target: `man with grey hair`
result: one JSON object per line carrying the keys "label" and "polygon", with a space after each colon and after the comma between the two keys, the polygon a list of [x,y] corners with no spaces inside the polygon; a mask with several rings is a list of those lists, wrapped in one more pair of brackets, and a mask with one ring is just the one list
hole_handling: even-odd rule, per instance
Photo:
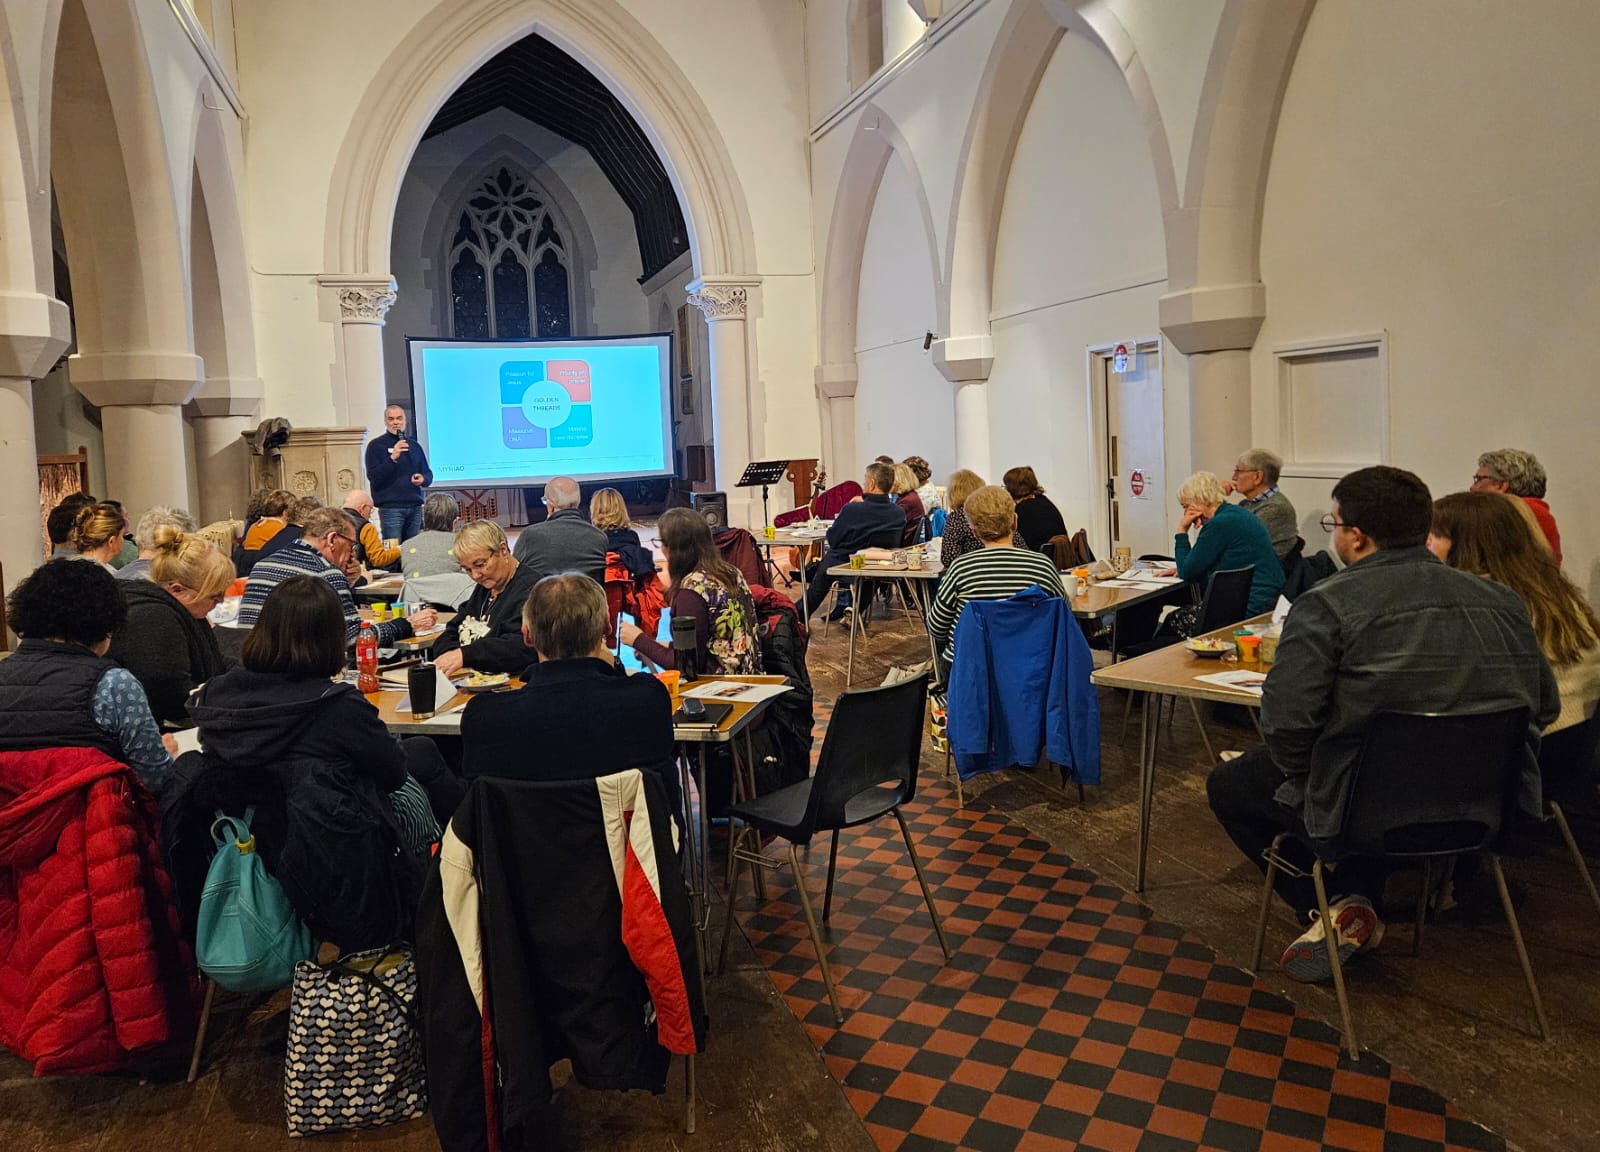
{"label": "man with grey hair", "polygon": [[379,509],[382,539],[407,540],[421,531],[421,510],[424,499],[424,489],[434,481],[424,448],[406,433],[407,414],[399,405],[391,404],[384,409],[385,433],[374,438],[366,447],[364,461],[373,500]]}
{"label": "man with grey hair", "polygon": [[1230,480],[1223,483],[1224,491],[1241,495],[1240,506],[1253,514],[1267,529],[1275,552],[1281,561],[1293,550],[1299,537],[1296,511],[1288,498],[1277,486],[1282,466],[1281,458],[1267,449],[1251,448],[1239,457]]}
{"label": "man with grey hair", "polygon": [[157,504],[144,512],[137,522],[134,532],[134,541],[138,549],[137,557],[115,573],[115,578],[120,580],[149,579],[149,571],[156,549],[154,537],[159,527],[170,526],[186,534],[196,532],[196,524],[193,518],[184,510]]}
{"label": "man with grey hair", "polygon": [[1546,471],[1534,455],[1526,451],[1506,448],[1485,452],[1479,458],[1470,488],[1474,492],[1488,491],[1512,494],[1522,499],[1533,514],[1548,542],[1558,566],[1563,562],[1559,530],[1546,501],[1547,477]]}
{"label": "man with grey hair", "polygon": [[604,587],[582,575],[570,572],[543,578],[533,587],[522,608],[522,635],[527,646],[537,651],[539,661],[524,672],[525,685],[517,691],[475,697],[462,715],[463,775],[542,781],[596,778],[635,768],[655,773],[665,791],[671,812],[680,812],[680,787],[675,767],[671,695],[653,676],[628,676],[605,645],[608,613]]}
{"label": "man with grey hair", "polygon": [[606,535],[584,519],[581,509],[581,491],[578,482],[571,477],[557,476],[546,482],[543,497],[547,519],[524,530],[517,541],[514,554],[519,563],[530,568],[536,579],[563,572],[576,572],[590,577],[603,587],[607,546]]}

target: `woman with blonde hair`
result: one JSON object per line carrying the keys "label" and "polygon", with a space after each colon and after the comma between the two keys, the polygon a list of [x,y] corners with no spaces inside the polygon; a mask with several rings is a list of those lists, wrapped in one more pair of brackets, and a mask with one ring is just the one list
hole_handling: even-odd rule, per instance
{"label": "woman with blonde hair", "polygon": [[[1434,502],[1432,526],[1426,546],[1449,566],[1483,576],[1514,591],[1526,607],[1541,648],[1556,675],[1562,711],[1543,732],[1540,754],[1541,771],[1563,784],[1580,755],[1592,759],[1593,737],[1587,736],[1587,748],[1567,747],[1570,742],[1582,743],[1585,738],[1579,730],[1594,713],[1600,698],[1600,620],[1577,586],[1562,573],[1536,519],[1519,497],[1488,490],[1450,494]],[[1570,740],[1550,739],[1558,733],[1571,733]]]}
{"label": "woman with blonde hair", "polygon": [[592,525],[606,534],[607,552],[616,554],[620,563],[634,579],[655,578],[656,567],[653,555],[643,547],[639,536],[632,526],[626,502],[620,492],[613,488],[605,488],[594,492],[590,499],[589,517]]}
{"label": "woman with blonde hair", "polygon": [[493,520],[477,520],[458,531],[454,549],[458,566],[477,585],[434,646],[435,666],[447,676],[463,669],[487,673],[519,674],[537,659],[525,644],[522,629],[522,609],[537,578],[531,566],[521,565],[511,552],[504,530]]}
{"label": "woman with blonde hair", "polygon": [[84,506],[77,512],[68,542],[75,551],[75,558],[98,562],[109,571],[115,571],[110,561],[123,549],[126,519],[120,508],[112,503],[103,502]]}
{"label": "woman with blonde hair", "polygon": [[113,634],[109,657],[127,669],[143,686],[157,723],[188,724],[186,704],[192,690],[224,670],[224,661],[207,615],[222,599],[234,576],[234,564],[208,540],[166,523],[155,529],[148,579],[125,581],[121,585],[127,608],[126,620]]}
{"label": "woman with blonde hair", "polygon": [[[1200,471],[1189,476],[1177,492],[1183,512],[1173,544],[1179,576],[1203,589],[1212,572],[1254,567],[1245,615],[1252,616],[1272,609],[1283,586],[1283,570],[1265,525],[1246,509],[1228,502],[1220,480],[1212,472]],[[1199,613],[1180,610],[1171,621],[1180,635],[1190,635],[1184,628],[1190,618],[1197,622]],[[1191,544],[1189,528],[1198,526],[1199,532]]]}
{"label": "woman with blonde hair", "polygon": [[906,516],[906,524],[902,543],[909,547],[918,542],[926,512],[917,490],[919,482],[913,469],[904,463],[894,465],[894,480],[891,491],[891,497]]}
{"label": "woman with blonde hair", "polygon": [[[947,480],[946,490],[950,509],[941,538],[941,565],[947,567],[959,556],[981,549],[985,545],[973,531],[964,507],[966,501],[971,494],[986,486],[984,479],[975,472],[967,469],[961,469],[952,473]],[[1012,532],[1012,546],[1026,547],[1020,533]]]}

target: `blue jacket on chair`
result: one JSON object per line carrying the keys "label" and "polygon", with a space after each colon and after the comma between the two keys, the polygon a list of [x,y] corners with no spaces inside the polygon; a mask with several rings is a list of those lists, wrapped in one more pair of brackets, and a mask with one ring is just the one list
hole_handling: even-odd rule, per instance
{"label": "blue jacket on chair", "polygon": [[1005,601],[970,601],[963,610],[954,635],[954,660],[947,697],[949,743],[961,778],[1014,765],[1034,766],[1042,752],[1063,770],[1063,777],[1090,784],[1100,783],[1099,701],[1090,680],[1093,656],[1065,601],[1033,585]]}

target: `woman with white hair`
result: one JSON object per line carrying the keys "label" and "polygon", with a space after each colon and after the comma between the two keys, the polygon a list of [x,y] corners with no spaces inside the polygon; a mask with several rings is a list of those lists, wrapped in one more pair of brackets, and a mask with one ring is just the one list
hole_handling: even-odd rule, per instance
{"label": "woman with white hair", "polygon": [[156,537],[157,530],[164,526],[172,528],[181,533],[194,533],[196,529],[195,521],[186,511],[156,504],[146,511],[137,522],[134,532],[134,541],[138,549],[137,558],[120,568],[115,575],[118,580],[148,579],[152,561],[157,552]]}
{"label": "woman with white hair", "polygon": [[[1271,610],[1283,586],[1283,571],[1266,527],[1247,510],[1227,502],[1223,485],[1213,473],[1203,470],[1188,477],[1178,491],[1178,500],[1184,512],[1173,543],[1179,576],[1203,587],[1211,573],[1254,566],[1247,611],[1248,616]],[[1192,545],[1188,534],[1191,527],[1200,528]]]}

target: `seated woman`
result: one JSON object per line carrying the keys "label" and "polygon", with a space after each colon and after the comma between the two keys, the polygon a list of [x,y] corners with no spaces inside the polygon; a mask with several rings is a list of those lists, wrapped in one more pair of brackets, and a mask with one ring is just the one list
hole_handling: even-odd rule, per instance
{"label": "seated woman", "polygon": [[[947,568],[957,557],[983,548],[983,543],[972,530],[964,508],[965,502],[972,493],[985,486],[985,481],[976,473],[966,468],[952,472],[947,482],[946,491],[949,504],[949,511],[941,538],[940,563]],[[1025,543],[1020,533],[1013,531],[1011,538],[1013,546],[1024,549]]]}
{"label": "seated woman", "polygon": [[460,568],[477,586],[433,647],[435,666],[447,676],[464,669],[481,672],[519,674],[537,659],[535,653],[524,644],[521,623],[521,610],[535,582],[533,569],[520,564],[511,552],[504,531],[493,521],[479,520],[458,532],[454,551]]}
{"label": "seated woman", "polygon": [[224,671],[224,661],[207,614],[220,603],[234,576],[233,563],[209,542],[165,524],[155,531],[149,579],[122,582],[122,590],[127,606],[127,618],[114,634],[108,655],[136,677],[144,689],[157,722],[187,726],[186,704],[192,689]]}
{"label": "seated woman", "polygon": [[196,525],[192,517],[185,511],[162,505],[156,505],[145,511],[136,522],[133,538],[138,551],[135,559],[117,569],[117,578],[124,581],[138,579],[148,580],[151,562],[156,554],[155,534],[162,526],[170,526],[183,533],[195,533]]}
{"label": "seated woman", "polygon": [[117,581],[102,565],[59,560],[44,564],[18,584],[8,599],[8,624],[22,639],[16,650],[0,664],[0,751],[22,751],[66,747],[93,747],[129,765],[153,793],[164,789],[176,750],[176,740],[159,732],[144,690],[135,676],[106,657],[112,635],[126,618],[126,607]]}
{"label": "seated woman", "polygon": [[903,546],[909,547],[917,543],[921,534],[925,514],[924,506],[918,493],[916,475],[907,464],[894,465],[894,480],[891,492],[892,497],[906,517]]}
{"label": "seated woman", "polygon": [[[659,520],[658,531],[671,582],[666,599],[674,620],[687,617],[695,621],[696,671],[703,675],[760,674],[762,666],[754,601],[744,576],[722,558],[715,547],[708,524],[699,514],[685,507],[667,510]],[[620,626],[621,641],[665,670],[677,667],[673,649],[644,634],[638,626],[624,621]]]}
{"label": "seated woman", "polygon": [[210,843],[208,830],[215,808],[235,813],[247,804],[258,807],[253,827],[266,864],[314,935],[351,951],[407,938],[420,888],[422,861],[439,834],[438,814],[448,820],[464,791],[431,741],[421,736],[399,741],[386,730],[377,709],[350,684],[334,680],[345,667],[345,620],[339,598],[322,579],[297,575],[273,587],[242,649],[242,665],[208,681],[189,703],[203,751],[184,758],[162,821],[173,826],[168,853],[184,907],[193,908]]}
{"label": "seated woman", "polygon": [[[1213,473],[1202,471],[1191,475],[1179,489],[1178,500],[1184,511],[1173,543],[1178,575],[1203,589],[1211,573],[1254,566],[1246,613],[1253,616],[1273,609],[1283,584],[1283,570],[1265,525],[1247,510],[1227,502],[1221,482]],[[1186,610],[1180,610],[1171,622],[1180,635],[1188,635],[1182,618]],[[1200,530],[1192,546],[1187,531],[1198,524]],[[1187,613],[1197,620],[1198,613]]]}
{"label": "seated woman", "polygon": [[931,515],[935,510],[944,506],[938,488],[931,481],[932,470],[927,461],[919,456],[913,455],[905,458],[903,463],[911,468],[917,483],[916,493],[922,504],[926,515]]}
{"label": "seated woman", "polygon": [[1003,485],[1016,503],[1017,527],[1027,549],[1038,552],[1042,545],[1054,536],[1068,534],[1063,517],[1055,505],[1046,497],[1034,471],[1030,466],[1019,466],[1007,470],[1002,479]]}
{"label": "seated woman", "polygon": [[981,542],[980,549],[962,554],[944,572],[928,618],[928,629],[940,658],[940,684],[949,684],[948,671],[954,658],[953,637],[962,610],[969,600],[1005,600],[1037,583],[1046,593],[1065,597],[1065,591],[1053,563],[1041,553],[1014,546],[1013,537],[1016,521],[1015,505],[1006,489],[997,486],[981,487],[964,498],[962,508],[974,534]]}
{"label": "seated woman", "polygon": [[126,524],[125,516],[117,505],[104,502],[84,506],[77,512],[69,540],[75,555],[71,558],[96,562],[108,571],[116,571],[111,562],[123,549]]}
{"label": "seated woman", "polygon": [[591,497],[589,512],[591,524],[606,534],[608,553],[615,553],[631,575],[637,578],[653,578],[657,575],[655,561],[651,552],[643,546],[637,532],[633,529],[626,503],[620,492],[613,488],[597,490]]}
{"label": "seated woman", "polygon": [[448,494],[435,492],[422,505],[422,531],[402,544],[402,571],[407,578],[459,574],[460,570],[454,553],[456,534],[455,523],[460,514],[458,502]]}
{"label": "seated woman", "polygon": [[1546,793],[1559,801],[1588,786],[1594,770],[1594,734],[1588,722],[1600,701],[1600,621],[1578,587],[1562,573],[1537,520],[1519,497],[1492,491],[1452,493],[1434,502],[1432,527],[1427,543],[1430,550],[1448,565],[1486,577],[1511,589],[1525,603],[1542,651],[1556,676],[1562,710],[1543,732],[1538,756]]}

